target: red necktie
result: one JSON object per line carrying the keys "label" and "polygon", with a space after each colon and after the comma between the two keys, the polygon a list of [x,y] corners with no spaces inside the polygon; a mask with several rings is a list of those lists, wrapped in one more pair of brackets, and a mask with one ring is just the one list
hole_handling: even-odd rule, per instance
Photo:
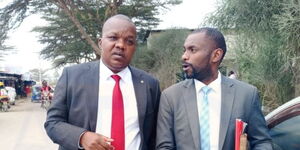
{"label": "red necktie", "polygon": [[113,75],[111,76],[115,81],[116,83],[113,90],[112,103],[112,118],[111,133],[111,137],[114,141],[113,140],[112,144],[115,148],[115,150],[125,150],[125,139],[124,120],[124,111],[122,94],[120,88],[119,82],[121,78],[121,77],[117,75]]}

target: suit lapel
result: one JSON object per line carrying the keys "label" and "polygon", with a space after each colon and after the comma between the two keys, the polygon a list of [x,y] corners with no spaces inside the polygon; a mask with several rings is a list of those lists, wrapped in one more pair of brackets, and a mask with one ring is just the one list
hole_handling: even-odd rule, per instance
{"label": "suit lapel", "polygon": [[200,149],[200,135],[199,118],[198,113],[197,102],[195,86],[194,81],[190,79],[191,80],[187,80],[185,84],[183,85],[184,87],[183,96],[183,100],[185,104],[187,115],[189,122],[190,128],[192,133],[193,141],[195,145],[196,149]]}
{"label": "suit lapel", "polygon": [[91,63],[89,67],[89,70],[86,72],[84,80],[86,80],[87,94],[86,102],[87,108],[86,108],[89,114],[88,113],[90,129],[91,131],[95,131],[96,130],[96,126],[98,109],[98,104],[99,86],[99,61],[97,61],[92,63]]}
{"label": "suit lapel", "polygon": [[230,117],[232,112],[232,108],[234,99],[235,89],[232,82],[225,77],[223,75],[221,78],[221,115],[220,126],[219,145],[219,149],[223,149],[222,148],[224,144],[225,138],[229,125]]}
{"label": "suit lapel", "polygon": [[145,116],[147,108],[147,91],[146,87],[147,87],[145,80],[143,78],[142,74],[135,69],[136,68],[130,67],[129,68],[131,71],[133,84],[136,98],[137,103],[138,115],[139,124],[141,132],[142,135],[144,133],[143,130]]}

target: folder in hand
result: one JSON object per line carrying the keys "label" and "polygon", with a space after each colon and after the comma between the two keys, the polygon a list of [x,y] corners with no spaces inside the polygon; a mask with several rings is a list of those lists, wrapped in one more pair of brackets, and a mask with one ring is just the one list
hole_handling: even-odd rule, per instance
{"label": "folder in hand", "polygon": [[235,126],[236,124],[235,135],[235,150],[246,150],[247,146],[247,135],[245,134],[244,133],[245,128],[247,124],[248,123],[244,122],[240,119],[236,119]]}

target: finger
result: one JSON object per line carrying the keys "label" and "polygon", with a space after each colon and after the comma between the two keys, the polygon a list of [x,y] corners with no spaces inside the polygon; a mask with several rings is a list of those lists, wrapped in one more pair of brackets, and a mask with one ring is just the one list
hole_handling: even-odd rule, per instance
{"label": "finger", "polygon": [[[102,145],[105,149],[109,150],[113,150],[114,148],[111,144],[110,142],[105,142],[105,140],[101,142],[100,141],[101,147]],[[109,141],[111,141],[110,139]]]}
{"label": "finger", "polygon": [[105,136],[101,137],[103,138],[104,142],[110,145],[111,143],[111,142],[115,141],[114,140]]}
{"label": "finger", "polygon": [[111,144],[111,142],[115,141],[112,139],[105,139],[104,141],[106,142],[104,143]]}
{"label": "finger", "polygon": [[97,143],[95,144],[91,147],[88,147],[90,148],[85,150],[106,150],[106,148],[101,145],[102,144]]}
{"label": "finger", "polygon": [[112,142],[114,140],[110,138],[109,137],[103,136],[104,141],[107,142]]}
{"label": "finger", "polygon": [[98,150],[108,150],[100,144],[98,144],[97,149]]}
{"label": "finger", "polygon": [[111,142],[115,141],[114,140],[110,138],[103,135],[98,134],[100,138],[99,139],[98,141],[97,139],[97,144],[99,144],[107,150],[111,150],[115,149],[111,144]]}
{"label": "finger", "polygon": [[85,150],[104,150],[106,149],[102,146],[100,146],[102,145],[98,143],[94,143],[88,146],[85,147],[84,146]]}

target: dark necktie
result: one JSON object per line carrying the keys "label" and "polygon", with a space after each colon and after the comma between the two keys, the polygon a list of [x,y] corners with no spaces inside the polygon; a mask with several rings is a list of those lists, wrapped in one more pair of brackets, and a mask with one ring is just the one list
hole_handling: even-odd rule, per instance
{"label": "dark necktie", "polygon": [[124,119],[124,111],[123,100],[121,91],[119,83],[121,77],[117,75],[113,75],[111,76],[115,81],[116,82],[113,90],[112,103],[112,118],[111,133],[111,137],[114,141],[112,143],[116,150],[125,150],[125,138]]}

